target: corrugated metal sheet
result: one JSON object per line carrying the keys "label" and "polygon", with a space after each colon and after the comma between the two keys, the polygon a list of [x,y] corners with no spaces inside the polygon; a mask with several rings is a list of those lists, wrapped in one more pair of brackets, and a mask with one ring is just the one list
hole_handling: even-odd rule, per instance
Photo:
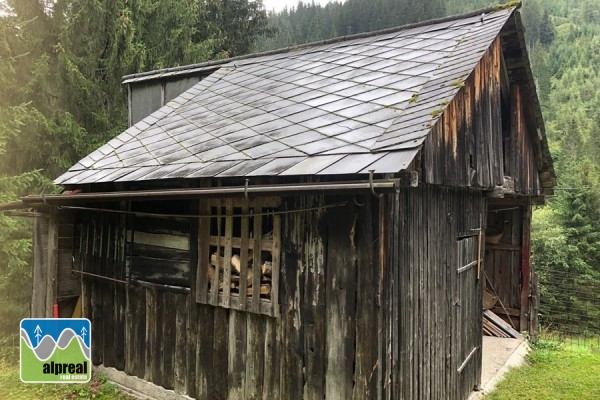
{"label": "corrugated metal sheet", "polygon": [[[105,181],[110,177],[120,181],[202,177],[219,177],[358,174],[373,169],[378,173],[393,173],[407,168],[431,129],[506,22],[513,10],[508,8],[486,15],[483,24],[477,16],[410,28],[405,30],[309,47],[295,51],[253,57],[222,63],[219,69],[81,161],[54,182],[61,184],[78,184]],[[129,78],[126,82],[143,82],[149,75]],[[186,71],[163,71],[161,76],[182,74]],[[145,97],[138,100],[138,107],[155,100]],[[115,171],[137,167],[140,171],[128,170],[121,175]]]}

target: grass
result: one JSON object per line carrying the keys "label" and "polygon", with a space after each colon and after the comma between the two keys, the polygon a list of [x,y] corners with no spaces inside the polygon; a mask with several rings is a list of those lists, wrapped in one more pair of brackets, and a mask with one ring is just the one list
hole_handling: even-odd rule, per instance
{"label": "grass", "polygon": [[86,384],[26,384],[22,382],[19,377],[19,348],[0,341],[0,399],[29,400],[66,400],[83,399],[112,400],[129,400],[133,398],[121,392],[120,392],[117,386],[107,382],[106,377],[100,374],[94,374],[92,380]]}
{"label": "grass", "polygon": [[532,351],[529,356],[528,362],[525,366],[510,371],[494,392],[487,396],[485,400],[511,400],[515,399],[524,400],[600,400],[600,351],[597,347],[581,346],[574,344],[562,344],[540,340],[532,345]]}

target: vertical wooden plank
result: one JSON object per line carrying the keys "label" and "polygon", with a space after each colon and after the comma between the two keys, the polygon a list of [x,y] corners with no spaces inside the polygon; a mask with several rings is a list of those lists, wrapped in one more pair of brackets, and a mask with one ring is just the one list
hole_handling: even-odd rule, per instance
{"label": "vertical wooden plank", "polygon": [[[361,202],[365,205],[358,208],[357,233],[357,296],[356,321],[356,359],[354,377],[353,399],[370,399],[375,397],[376,393],[377,370],[378,366],[377,359],[377,325],[373,319],[377,312],[375,287],[377,287],[374,260],[376,260],[374,249],[377,243],[373,234],[373,217],[371,200],[375,198],[369,195]],[[398,229],[397,220],[393,229]]]}
{"label": "vertical wooden plank", "polygon": [[502,109],[501,77],[502,69],[502,45],[499,35],[494,41],[492,48],[492,88],[493,92],[492,96],[493,100],[492,109],[492,124],[494,125],[495,161],[495,174],[496,184],[503,184],[504,170],[503,159],[504,161],[503,141],[502,118],[503,120]]}
{"label": "vertical wooden plank", "polygon": [[[91,236],[92,230],[89,217],[85,217],[82,222],[82,235],[83,239],[82,248],[82,256],[81,271],[90,272],[92,261],[93,240]],[[91,286],[88,280],[87,280],[82,276],[80,277],[82,290],[81,294],[82,302],[82,316],[91,320],[92,316],[91,303]]]}
{"label": "vertical wooden plank", "polygon": [[[386,229],[386,224],[387,206],[388,200],[391,196],[388,195],[381,198],[377,204],[378,208],[376,213],[377,217],[374,223],[377,227],[374,231],[378,234],[376,267],[377,269],[377,284],[376,288],[377,292],[377,356],[378,360],[377,377],[377,387],[376,400],[383,400],[385,386],[384,382],[388,353],[384,351],[384,346],[386,342],[385,331],[385,324],[384,311],[387,303],[386,298],[386,293],[384,289],[384,275],[386,259],[386,249],[389,248],[387,240]],[[400,261],[397,268],[401,268]]]}
{"label": "vertical wooden plank", "polygon": [[226,399],[228,394],[228,343],[228,310],[221,307],[214,307],[214,351],[212,360],[213,362],[212,375],[213,373],[212,385],[209,389],[210,397],[208,398],[217,400]]}
{"label": "vertical wooden plank", "polygon": [[327,361],[326,372],[326,399],[348,399],[352,396],[355,341],[356,256],[357,249],[355,240],[356,218],[355,208],[352,204],[342,207],[334,208],[327,210],[328,245],[327,252],[328,267],[326,282],[327,297],[326,312],[327,325],[326,330]]}
{"label": "vertical wooden plank", "polygon": [[45,317],[50,319],[53,315],[53,306],[56,302],[57,290],[58,253],[58,211],[55,206],[50,208],[48,223],[47,273],[46,278],[46,302]]}
{"label": "vertical wooden plank", "polygon": [[92,318],[91,323],[94,328],[91,340],[92,348],[92,362],[94,365],[98,365],[102,364],[104,359],[103,350],[103,339],[104,337],[103,320],[102,293],[100,285],[92,285],[91,305],[92,313]]}
{"label": "vertical wooden plank", "polygon": [[48,228],[47,220],[45,216],[37,216],[34,218],[33,229],[33,265],[32,278],[33,282],[32,289],[31,318],[46,318],[47,278],[47,271],[46,265],[47,251],[44,255],[44,238],[47,234]]}
{"label": "vertical wooden plank", "polygon": [[[114,340],[113,344],[114,348],[114,367],[119,370],[124,370],[125,366],[125,317],[127,302],[125,293],[126,289],[123,284],[114,284]],[[127,217],[123,214],[117,214],[115,217],[115,247],[113,255],[115,270],[115,279],[124,280],[125,275],[124,271],[126,240],[125,241],[126,229],[125,222]],[[126,210],[126,205],[123,201],[120,205],[121,210]]]}
{"label": "vertical wooden plank", "polygon": [[240,306],[242,310],[246,310],[247,301],[248,283],[248,267],[249,259],[248,261],[249,247],[249,208],[247,204],[243,204],[241,208],[242,215],[241,222],[240,264],[240,286],[239,290]]}
{"label": "vertical wooden plank", "polygon": [[[398,237],[392,228],[390,235],[392,239],[388,239],[388,250],[397,245],[399,256],[397,267],[391,262],[390,269],[397,268],[398,281],[397,285],[398,311],[399,322],[395,327],[396,337],[396,346],[398,354],[397,381],[396,387],[401,398],[409,399],[412,394],[411,390],[412,378],[411,374],[412,368],[412,349],[409,343],[412,314],[412,297],[410,277],[412,273],[411,252],[412,234],[411,230],[412,212],[409,200],[411,191],[402,191],[389,199],[395,199],[391,206],[398,210],[397,222],[398,226]],[[394,222],[394,209],[385,223],[391,227]]]}
{"label": "vertical wooden plank", "polygon": [[136,288],[135,293],[135,297],[137,301],[137,305],[134,309],[136,322],[136,329],[134,332],[135,337],[134,340],[135,344],[133,357],[135,357],[136,361],[135,375],[141,378],[146,377],[146,352],[145,354],[147,339],[147,335],[146,328],[148,320],[152,320],[154,314],[148,314],[147,311],[148,307],[146,302],[148,294],[146,289],[142,288]]}
{"label": "vertical wooden plank", "polygon": [[124,342],[123,346],[125,353],[125,365],[123,369],[124,372],[129,375],[135,375],[135,359],[137,355],[134,349],[135,347],[135,339],[137,331],[135,329],[138,318],[133,311],[135,300],[135,295],[131,287],[128,286],[126,293],[125,321],[124,332],[125,333],[123,338]]}
{"label": "vertical wooden plank", "polygon": [[528,331],[528,318],[530,286],[530,250],[531,216],[531,204],[524,207],[523,215],[522,238],[521,265],[521,275],[522,285],[520,297],[520,310],[521,310],[519,331]]}
{"label": "vertical wooden plank", "polygon": [[185,339],[179,338],[177,334],[177,322],[176,320],[178,312],[178,305],[175,293],[167,291],[161,291],[160,294],[162,307],[160,313],[162,317],[160,321],[157,321],[159,330],[162,330],[159,347],[162,361],[159,366],[162,378],[162,386],[168,389],[174,389],[175,377],[174,377],[176,346],[177,340],[184,341]]}
{"label": "vertical wooden plank", "polygon": [[445,305],[445,291],[442,283],[444,279],[445,269],[443,251],[444,242],[441,237],[443,236],[441,233],[446,225],[446,220],[447,216],[441,200],[442,196],[438,196],[434,207],[436,219],[433,223],[433,236],[429,241],[435,243],[434,251],[435,255],[434,259],[435,271],[434,285],[436,296],[436,303],[433,308],[434,314],[433,318],[435,325],[435,338],[434,351],[432,357],[435,361],[434,376],[432,387],[434,391],[432,395],[433,398],[441,398],[444,394],[444,386],[443,373],[445,362],[444,342],[445,322],[447,319],[447,314],[442,310]]}
{"label": "vertical wooden plank", "polygon": [[225,220],[225,239],[224,244],[223,287],[222,291],[223,305],[225,307],[230,307],[231,275],[232,242],[233,230],[233,203],[232,199],[226,199],[225,202],[226,215]]}
{"label": "vertical wooden plank", "polygon": [[[445,392],[448,396],[454,396],[456,391],[457,384],[456,371],[454,368],[457,348],[455,344],[456,340],[456,330],[458,326],[455,313],[457,299],[455,285],[457,272],[454,263],[454,246],[445,246],[445,256],[446,262],[445,266],[446,270],[446,293],[448,297],[446,303],[447,304],[446,313],[448,317],[446,344],[446,357],[444,378],[446,383]],[[449,197],[443,197],[444,208],[448,213],[446,227],[446,234],[453,234],[456,230],[456,210],[451,206]]]}
{"label": "vertical wooden plank", "polygon": [[[379,283],[380,297],[380,304],[379,319],[381,327],[380,329],[379,358],[381,361],[381,375],[379,379],[381,386],[381,394],[380,399],[390,399],[390,382],[391,359],[390,336],[388,318],[389,314],[390,296],[388,289],[388,273],[389,257],[386,249],[391,249],[393,244],[388,233],[389,221],[389,204],[395,197],[399,200],[400,195],[395,195],[383,196],[379,216],[380,226],[379,234],[381,242],[379,252],[380,256],[379,265],[379,273],[380,279]],[[402,268],[399,264],[398,268]]]}
{"label": "vertical wooden plank", "polygon": [[278,320],[274,318],[267,318],[265,329],[265,339],[264,343],[265,351],[264,374],[262,400],[280,399],[281,398],[279,390],[280,362],[280,356],[281,352],[280,339],[278,333]]}
{"label": "vertical wooden plank", "polygon": [[[304,342],[303,347],[305,374],[304,399],[309,400],[323,399],[325,395],[325,376],[326,354],[325,341],[326,333],[325,328],[326,324],[325,307],[326,303],[325,280],[325,251],[322,239],[318,229],[322,211],[314,211],[302,214],[297,220],[298,227],[306,227],[296,231],[296,240],[299,246],[298,253],[298,260],[303,266],[299,281],[304,287],[304,295],[301,300],[301,319],[303,323]],[[322,198],[316,197],[310,197],[299,207],[317,207],[322,204]]]}
{"label": "vertical wooden plank", "polygon": [[217,211],[216,215],[217,235],[218,239],[217,241],[216,256],[215,271],[211,283],[210,300],[210,304],[215,306],[218,305],[219,279],[221,272],[222,267],[220,254],[221,250],[222,236],[222,216],[221,218],[222,210],[220,200],[215,201]]}
{"label": "vertical wooden plank", "polygon": [[420,201],[419,195],[422,189],[419,188],[414,191],[411,191],[406,202],[407,206],[407,210],[410,214],[409,224],[410,228],[408,249],[410,254],[407,266],[408,284],[408,305],[410,314],[405,333],[405,341],[404,345],[408,347],[409,355],[409,361],[407,367],[404,371],[408,374],[408,384],[407,386],[408,394],[407,398],[417,399],[419,383],[417,363],[419,359],[418,344],[414,340],[414,334],[418,329],[415,316],[418,315],[418,302],[419,264],[418,243],[420,239],[419,230],[419,219],[415,207]]}
{"label": "vertical wooden plank", "polygon": [[429,328],[429,321],[431,317],[429,307],[431,300],[431,290],[429,286],[429,275],[431,271],[435,266],[431,264],[431,253],[436,251],[435,244],[430,244],[428,239],[429,237],[430,214],[429,207],[433,207],[433,186],[428,186],[425,191],[425,200],[419,204],[419,214],[421,218],[421,240],[419,240],[421,266],[420,270],[421,274],[419,287],[421,312],[419,317],[420,331],[423,335],[416,335],[415,339],[421,343],[421,356],[419,357],[420,379],[419,397],[425,399],[430,398],[431,372],[428,366],[431,364],[429,350],[431,339],[431,332]]}
{"label": "vertical wooden plank", "polygon": [[198,258],[196,272],[196,283],[195,292],[191,292],[195,296],[195,300],[200,303],[206,303],[208,300],[207,296],[208,284],[208,278],[207,274],[208,270],[210,257],[209,251],[210,219],[208,216],[210,213],[210,207],[208,201],[202,200],[199,204],[198,233],[197,247],[198,249]]}
{"label": "vertical wooden plank", "polygon": [[[114,339],[115,329],[114,324],[115,318],[115,314],[114,292],[116,283],[106,280],[101,282],[103,302],[104,330],[105,335],[103,341],[104,351],[103,349],[104,357],[103,364],[108,367],[114,367],[115,346]],[[115,247],[115,229],[114,222],[116,215],[107,213],[103,219],[104,231],[101,263],[104,268],[104,275],[110,278],[114,278],[114,260],[113,256]]]}
{"label": "vertical wooden plank", "polygon": [[[294,239],[304,228],[300,215],[285,214],[285,223],[282,227],[284,232],[283,239],[284,246],[286,250],[283,254],[281,269],[282,274],[281,278],[283,298],[279,336],[281,345],[280,391],[280,399],[303,399],[303,358],[301,332],[302,323],[300,309],[300,300],[303,296],[303,288],[300,284],[300,275],[304,266],[298,262],[298,249],[300,245]],[[283,206],[285,210],[296,209],[296,205],[293,200],[286,200]]]}
{"label": "vertical wooden plank", "polygon": [[145,289],[145,303],[146,309],[145,316],[146,314],[145,323],[145,344],[143,348],[145,355],[144,380],[155,382],[154,376],[155,372],[154,365],[156,358],[160,358],[160,354],[156,354],[157,350],[156,346],[157,340],[157,314],[158,316],[156,289]]}
{"label": "vertical wooden plank", "polygon": [[[187,311],[185,317],[186,321],[185,325],[186,333],[186,338],[184,348],[184,355],[185,361],[184,368],[185,380],[184,387],[180,389],[183,393],[193,398],[197,398],[196,371],[196,360],[198,336],[198,317],[196,300],[198,291],[197,287],[199,259],[200,248],[199,247],[199,220],[202,218],[191,219],[190,234],[190,294],[186,296],[187,306],[186,304]],[[190,212],[194,215],[200,215],[200,207],[198,201],[191,201],[190,206]]]}
{"label": "vertical wooden plank", "polygon": [[[382,234],[387,251],[380,249],[382,261],[388,263],[386,274],[381,273],[381,278],[391,282],[396,279],[394,291],[387,291],[386,296],[390,304],[394,304],[393,308],[384,308],[384,312],[388,312],[392,315],[397,315],[397,323],[393,323],[393,329],[388,333],[389,339],[394,341],[393,348],[386,353],[388,359],[397,358],[393,361],[388,361],[393,367],[393,387],[389,388],[401,398],[409,398],[410,394],[408,389],[411,378],[410,374],[409,355],[410,349],[407,343],[409,322],[411,313],[409,280],[407,275],[411,265],[409,261],[409,216],[406,191],[397,194],[388,196],[386,206],[382,205],[381,212],[384,218],[380,218],[380,238]],[[383,381],[384,389],[387,382]],[[396,248],[397,252],[392,249]]]}
{"label": "vertical wooden plank", "polygon": [[277,317],[280,315],[279,306],[279,280],[281,256],[281,215],[273,215],[273,237],[272,260],[272,274],[271,278],[272,280],[271,303],[272,309],[271,315]]}
{"label": "vertical wooden plank", "polygon": [[245,389],[245,382],[248,379],[246,366],[247,362],[247,352],[249,358],[257,349],[251,347],[247,347],[247,322],[248,319],[255,318],[256,316],[233,310],[229,313],[228,339],[229,343],[228,350],[227,378],[228,390],[228,399],[231,400],[248,398]]}
{"label": "vertical wooden plank", "polygon": [[407,337],[402,335],[402,328],[400,324],[401,309],[402,305],[400,297],[401,268],[398,261],[399,257],[400,229],[399,221],[402,213],[400,196],[396,195],[390,198],[394,200],[389,204],[389,217],[387,221],[390,225],[387,229],[392,244],[388,249],[387,277],[389,284],[388,294],[390,303],[389,328],[390,356],[391,360],[390,365],[390,377],[389,388],[392,399],[396,393],[402,393],[402,386],[404,382],[404,374],[406,370],[400,362],[402,342]]}
{"label": "vertical wooden plank", "polygon": [[256,199],[254,207],[253,236],[254,240],[253,261],[252,266],[253,264],[252,289],[251,291],[252,295],[252,305],[251,309],[253,313],[259,313],[260,309],[260,283],[261,279],[262,249],[262,208],[260,199]]}
{"label": "vertical wooden plank", "polygon": [[[137,336],[136,323],[141,316],[136,315],[134,310],[138,303],[132,286],[128,285],[125,288],[125,306],[124,329],[124,343],[125,359],[124,372],[130,375],[136,375],[135,369],[137,364],[138,353],[134,349]],[[127,256],[131,251],[130,244],[130,238],[127,234],[130,222],[128,217],[124,216],[124,254],[124,279],[126,279],[129,266],[129,260]],[[127,209],[127,203],[124,203],[124,209]]]}
{"label": "vertical wooden plank", "polygon": [[245,394],[245,399],[260,399],[263,389],[264,368],[272,368],[264,364],[265,350],[264,346],[265,336],[265,324],[267,317],[263,315],[249,315],[247,319],[246,369]]}
{"label": "vertical wooden plank", "polygon": [[215,354],[215,340],[214,317],[216,309],[207,305],[199,304],[197,307],[197,320],[196,320],[198,336],[196,358],[196,372],[197,398],[202,399],[212,399],[216,371],[213,370],[213,359],[216,357],[224,357],[224,354]]}
{"label": "vertical wooden plank", "polygon": [[153,288],[155,304],[155,314],[148,318],[153,326],[154,338],[153,336],[151,365],[152,371],[152,382],[160,386],[168,385],[165,379],[163,364],[165,359],[164,342],[167,339],[164,337],[165,313],[165,292],[157,288]]}

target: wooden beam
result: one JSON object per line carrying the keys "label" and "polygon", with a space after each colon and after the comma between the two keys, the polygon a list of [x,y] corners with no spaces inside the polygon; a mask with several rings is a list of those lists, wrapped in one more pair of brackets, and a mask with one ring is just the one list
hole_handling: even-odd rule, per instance
{"label": "wooden beam", "polygon": [[522,242],[521,265],[522,290],[521,291],[521,312],[519,329],[522,331],[528,330],[528,322],[530,279],[530,247],[531,239],[530,241],[531,223],[531,206],[529,205],[524,208],[523,217]]}
{"label": "wooden beam", "polygon": [[47,263],[46,288],[46,301],[45,318],[51,318],[53,314],[53,307],[56,301],[57,291],[58,252],[58,219],[57,217],[58,211],[56,207],[52,207],[50,210],[48,228]]}
{"label": "wooden beam", "polygon": [[503,50],[500,53],[500,66],[501,88],[501,92],[502,102],[507,110],[509,109],[510,105],[509,106],[510,98],[510,80],[506,63]]}
{"label": "wooden beam", "polygon": [[418,185],[418,172],[416,171],[401,171],[401,172],[397,174],[399,180],[397,185],[399,188],[402,187],[417,187]]}
{"label": "wooden beam", "polygon": [[47,276],[47,270],[46,265],[47,255],[44,251],[44,244],[47,239],[48,220],[46,215],[42,218],[37,216],[34,221],[33,234],[33,266],[32,277],[33,283],[32,291],[31,318],[42,318],[46,317]]}

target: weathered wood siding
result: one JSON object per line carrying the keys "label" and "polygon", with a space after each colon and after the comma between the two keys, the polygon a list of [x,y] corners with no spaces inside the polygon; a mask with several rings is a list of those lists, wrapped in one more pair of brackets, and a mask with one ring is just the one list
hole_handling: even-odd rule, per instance
{"label": "weathered wood siding", "polygon": [[506,152],[505,157],[505,174],[514,178],[515,182],[515,192],[529,195],[539,195],[541,192],[541,186],[536,159],[533,149],[531,135],[537,135],[537,132],[530,132],[530,124],[528,124],[523,102],[527,99],[522,96],[522,91],[520,86],[515,85],[511,86],[510,103],[509,135],[505,141]]}
{"label": "weathered wood siding", "polygon": [[529,132],[525,119],[523,100],[519,86],[515,85],[510,88],[510,98],[508,110],[502,99],[503,77],[506,73],[503,60],[501,39],[497,38],[489,48],[457,94],[449,104],[425,141],[422,152],[420,167],[423,182],[458,187],[470,187],[491,189],[504,183],[504,176],[509,176],[515,179],[515,189],[517,193],[533,195],[539,195],[541,188],[532,144],[529,136],[536,133]]}
{"label": "weathered wood siding", "polygon": [[33,227],[33,260],[32,283],[32,293],[31,318],[43,318],[51,316],[46,314],[46,300],[48,289],[48,269],[47,264],[48,254],[48,217],[44,215],[35,216]]}
{"label": "weathered wood siding", "polygon": [[[357,196],[355,203],[349,196],[331,197],[310,196],[284,199],[281,207],[283,211],[304,210],[282,214],[282,247],[279,295],[281,315],[274,317],[195,303],[195,267],[190,272],[190,287],[171,288],[144,282],[127,284],[126,262],[135,234],[126,235],[133,227],[132,217],[109,213],[90,214],[82,238],[83,268],[114,280],[83,277],[84,313],[94,325],[93,362],[111,366],[170,389],[201,399],[376,399],[462,399],[479,382],[481,350],[481,287],[477,278],[477,230],[483,223],[484,203],[480,193],[426,186],[379,199],[370,195]],[[191,263],[197,266],[198,238],[198,221],[189,218]]]}
{"label": "weathered wood siding", "polygon": [[[225,399],[272,398],[297,398],[362,399],[373,398],[382,385],[378,378],[378,329],[376,321],[379,288],[377,241],[373,234],[378,222],[371,195],[364,197],[365,206],[358,207],[344,198],[307,197],[284,200],[282,208],[288,210],[311,208],[342,202],[338,207],[284,214],[282,224],[282,248],[280,298],[281,315],[277,318],[195,303],[194,292],[195,278],[190,276],[191,288],[172,289],[148,284],[127,284],[126,263],[129,246],[136,246],[136,218],[125,224],[125,217],[109,213],[90,214],[82,239],[83,270],[117,280],[83,277],[85,316],[91,319],[94,327],[93,362],[115,367],[162,386],[198,398]],[[198,240],[198,223],[192,220],[192,231],[190,244]],[[192,246],[190,252],[195,253],[199,247]]]}
{"label": "weathered wood siding", "polygon": [[[76,240],[74,227],[75,223],[74,214],[68,211],[64,211],[58,215],[57,221],[58,225],[58,263],[57,296],[61,299],[65,299],[75,297],[80,294],[80,286],[78,276],[72,274],[73,264],[73,248]],[[65,317],[70,317],[70,315],[65,315]]]}
{"label": "weathered wood siding", "polygon": [[131,225],[127,232],[130,243],[131,249],[126,258],[129,267],[131,279],[177,286],[189,286],[190,276],[190,219],[147,216],[135,216],[130,217]]}
{"label": "weathered wood siding", "polygon": [[78,276],[72,274],[75,237],[74,223],[74,213],[53,209],[49,213],[36,216],[34,221],[33,254],[33,288],[31,312],[31,316],[35,318],[53,317],[53,304],[59,304],[59,317],[71,317],[76,300],[80,293],[80,286]]}
{"label": "weathered wood siding", "polygon": [[404,191],[390,199],[388,233],[388,254],[385,278],[388,303],[384,306],[384,336],[388,344],[384,349],[384,381],[390,389],[385,398],[393,399],[464,399],[480,381],[482,329],[481,324],[481,282],[477,278],[478,265],[471,262],[478,258],[478,241],[477,230],[484,225],[485,202],[480,193],[425,185],[415,189]]}

